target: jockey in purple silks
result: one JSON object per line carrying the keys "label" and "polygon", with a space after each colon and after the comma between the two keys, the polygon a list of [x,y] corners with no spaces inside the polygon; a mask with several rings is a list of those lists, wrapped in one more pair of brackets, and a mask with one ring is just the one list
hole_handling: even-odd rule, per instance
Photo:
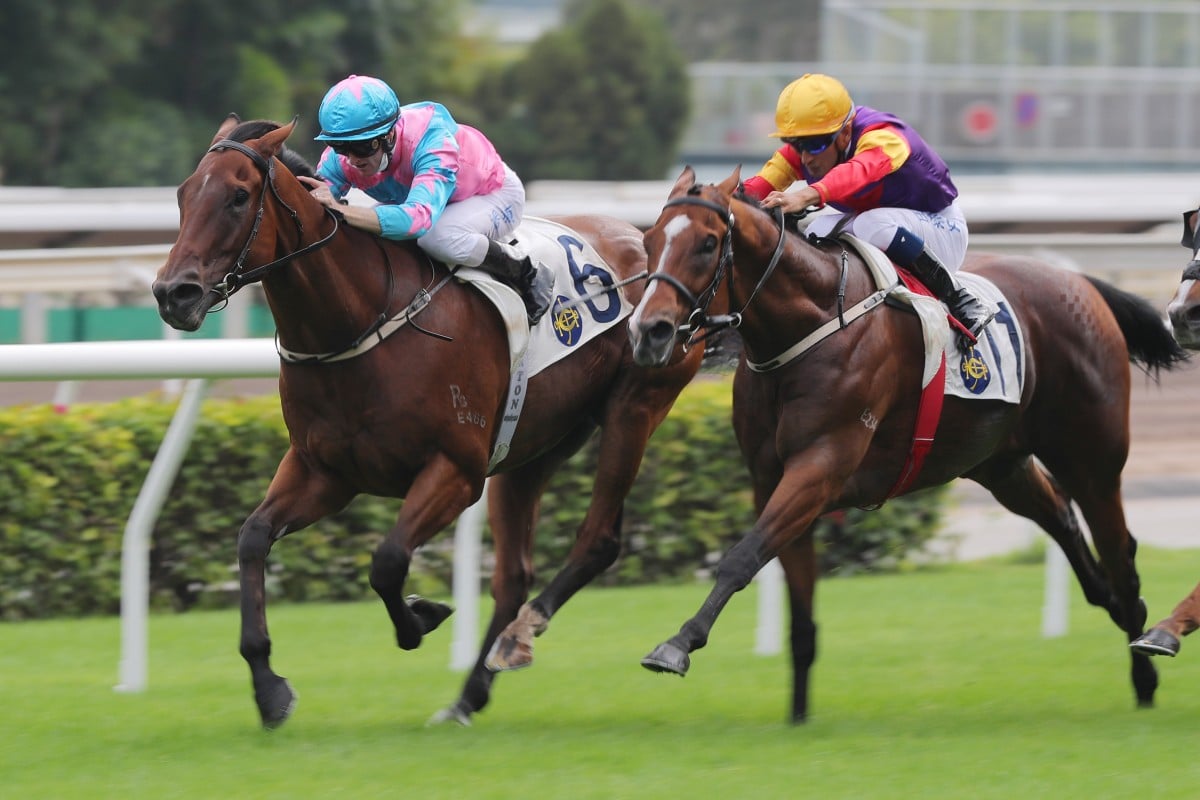
{"label": "jockey in purple silks", "polygon": [[[954,279],[966,255],[968,235],[966,221],[956,201],[958,193],[945,163],[913,129],[892,114],[855,104],[841,82],[827,75],[807,74],[786,86],[779,98],[776,114],[777,130],[771,134],[785,142],[756,176],[745,181],[744,192],[769,208],[779,206],[787,213],[828,205],[840,213],[814,216],[806,230],[810,235],[825,236],[841,222],[846,231],[883,250],[897,265],[911,270],[942,300],[974,341],[996,313]],[[784,193],[798,179],[807,183],[800,191]]]}

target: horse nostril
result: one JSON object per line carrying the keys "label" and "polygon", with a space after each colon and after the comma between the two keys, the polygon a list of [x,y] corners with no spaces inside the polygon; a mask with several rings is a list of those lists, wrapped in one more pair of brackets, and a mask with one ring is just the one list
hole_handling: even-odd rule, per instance
{"label": "horse nostril", "polygon": [[173,289],[170,294],[170,298],[173,304],[178,307],[188,307],[193,305],[198,302],[203,297],[204,293],[202,289],[199,285],[192,283],[186,283],[178,286]]}
{"label": "horse nostril", "polygon": [[657,348],[662,347],[669,343],[673,343],[676,328],[673,324],[665,320],[659,320],[644,329],[644,333],[647,343]]}
{"label": "horse nostril", "polygon": [[189,282],[173,284],[156,281],[152,287],[152,292],[160,308],[178,309],[187,308],[193,306],[203,298],[204,291],[198,284]]}

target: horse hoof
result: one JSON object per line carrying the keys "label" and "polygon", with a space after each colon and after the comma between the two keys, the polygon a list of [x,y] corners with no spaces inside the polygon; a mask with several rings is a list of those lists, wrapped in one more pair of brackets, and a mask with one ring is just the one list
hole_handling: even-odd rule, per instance
{"label": "horse hoof", "polygon": [[431,727],[444,725],[450,723],[456,724],[461,727],[470,727],[472,723],[470,714],[460,707],[458,702],[448,707],[437,712],[428,719],[424,727]]}
{"label": "horse hoof", "polygon": [[1173,657],[1177,655],[1181,645],[1179,639],[1173,635],[1161,629],[1155,628],[1148,631],[1130,643],[1130,648],[1137,652],[1147,655],[1164,655]]}
{"label": "horse hoof", "polygon": [[642,666],[654,672],[675,674],[681,676],[685,676],[690,666],[690,657],[688,653],[669,642],[665,642],[657,647],[648,655],[641,660]]}
{"label": "horse hoof", "polygon": [[1130,648],[1136,652],[1151,656],[1162,655],[1173,657],[1178,654],[1180,647],[1180,641],[1175,636],[1160,629],[1155,628],[1146,632],[1129,644]]}
{"label": "horse hoof", "polygon": [[295,707],[298,697],[286,679],[280,678],[273,685],[261,694],[256,694],[256,700],[258,705],[263,728],[267,730],[274,730],[281,726],[291,715]]}
{"label": "horse hoof", "polygon": [[406,598],[406,602],[410,609],[420,620],[423,634],[427,634],[434,630],[453,613],[453,608],[446,604],[425,599],[416,595],[411,595]]}
{"label": "horse hoof", "polygon": [[503,636],[496,640],[489,652],[485,664],[491,672],[512,671],[530,667],[533,661],[532,646],[521,642],[518,638]]}

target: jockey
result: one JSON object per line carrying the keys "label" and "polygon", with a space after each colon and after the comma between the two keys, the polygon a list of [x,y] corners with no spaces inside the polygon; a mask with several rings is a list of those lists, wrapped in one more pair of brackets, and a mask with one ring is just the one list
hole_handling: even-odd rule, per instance
{"label": "jockey", "polygon": [[[781,207],[786,214],[828,205],[841,213],[815,216],[807,228],[809,235],[826,236],[841,222],[847,231],[884,251],[896,264],[914,272],[946,305],[974,342],[995,313],[953,278],[965,259],[968,237],[966,221],[955,200],[958,194],[945,163],[913,129],[890,113],[855,105],[843,84],[828,75],[807,74],[788,85],[779,96],[776,114],[777,130],[769,135],[785,142],[756,175],[744,182],[744,193],[767,207]],[[797,192],[783,192],[802,177],[807,185]]]}
{"label": "jockey", "polygon": [[[489,140],[477,129],[456,122],[442,104],[425,101],[401,106],[395,93],[385,82],[371,77],[352,75],[333,86],[323,98],[318,115],[322,131],[315,139],[327,143],[317,169],[318,179],[302,178],[316,200],[340,212],[349,224],[393,240],[412,239],[433,258],[449,264],[484,268],[513,284],[522,295],[531,327],[548,309],[553,289],[553,276],[548,269],[536,267],[528,256],[519,257],[505,241],[517,227],[524,212],[525,190],[517,174],[504,163]],[[341,201],[351,188],[358,188],[379,203],[373,207],[343,205]]]}

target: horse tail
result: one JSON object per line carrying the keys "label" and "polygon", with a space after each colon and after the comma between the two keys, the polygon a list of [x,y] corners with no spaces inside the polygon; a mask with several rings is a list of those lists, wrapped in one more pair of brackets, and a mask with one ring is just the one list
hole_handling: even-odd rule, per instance
{"label": "horse tail", "polygon": [[1180,346],[1167,326],[1165,318],[1144,298],[1125,291],[1095,277],[1086,276],[1089,282],[1098,290],[1113,314],[1125,338],[1131,362],[1139,366],[1149,375],[1157,380],[1160,370],[1170,370],[1190,360],[1190,354]]}

